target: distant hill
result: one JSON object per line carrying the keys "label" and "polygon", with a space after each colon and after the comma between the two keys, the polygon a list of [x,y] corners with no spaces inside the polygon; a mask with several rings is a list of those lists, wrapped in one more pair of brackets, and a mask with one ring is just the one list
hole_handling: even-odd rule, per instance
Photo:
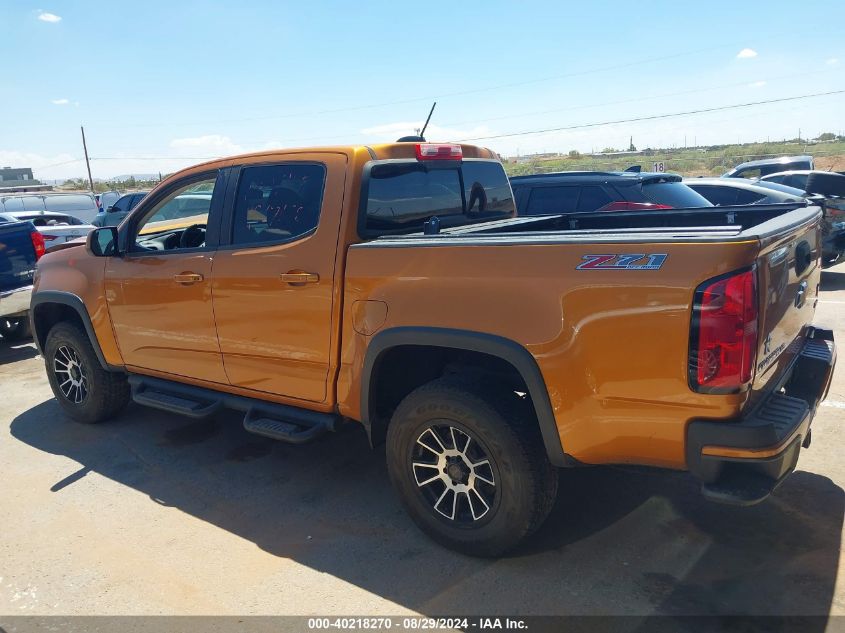
{"label": "distant hill", "polygon": [[115,181],[123,181],[127,180],[133,176],[136,180],[158,180],[159,176],[158,172],[153,173],[139,173],[118,175],[108,179],[93,179],[96,181],[106,182]]}

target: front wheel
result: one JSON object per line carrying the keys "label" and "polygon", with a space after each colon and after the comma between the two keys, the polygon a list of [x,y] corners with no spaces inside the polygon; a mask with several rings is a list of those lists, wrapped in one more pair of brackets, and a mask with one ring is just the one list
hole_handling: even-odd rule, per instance
{"label": "front wheel", "polygon": [[98,423],[113,417],[128,403],[130,395],[128,382],[124,375],[105,370],[100,363],[89,339],[81,329],[70,323],[59,323],[49,331],[44,348],[44,358],[49,382],[54,395],[62,409],[74,420],[85,423]]}
{"label": "front wheel", "polygon": [[553,506],[557,490],[557,473],[546,457],[536,422],[525,411],[531,407],[516,407],[508,399],[442,378],[419,388],[401,402],[389,424],[386,451],[389,476],[411,518],[428,535],[446,547],[471,555],[496,556],[512,548],[541,525]]}
{"label": "front wheel", "polygon": [[18,317],[12,318],[3,316],[0,320],[0,334],[6,340],[10,342],[16,342],[31,338],[31,333],[29,321],[27,317]]}

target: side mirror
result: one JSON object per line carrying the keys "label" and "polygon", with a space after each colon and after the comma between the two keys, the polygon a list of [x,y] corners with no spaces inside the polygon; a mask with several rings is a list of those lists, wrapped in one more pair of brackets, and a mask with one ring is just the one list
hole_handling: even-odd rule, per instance
{"label": "side mirror", "polygon": [[108,257],[117,254],[118,234],[116,227],[102,227],[94,230],[89,233],[86,244],[89,250],[94,256],[101,257]]}
{"label": "side mirror", "polygon": [[106,209],[106,213],[113,212],[114,209],[114,205],[109,205]]}

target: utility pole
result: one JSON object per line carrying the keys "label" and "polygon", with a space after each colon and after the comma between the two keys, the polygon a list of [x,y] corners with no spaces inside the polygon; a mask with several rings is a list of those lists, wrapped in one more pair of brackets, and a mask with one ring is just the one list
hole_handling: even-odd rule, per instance
{"label": "utility pole", "polygon": [[94,193],[94,186],[90,167],[90,163],[87,150],[87,146],[84,131],[84,127],[80,127],[81,130],[83,146],[89,181],[90,188],[92,193]]}

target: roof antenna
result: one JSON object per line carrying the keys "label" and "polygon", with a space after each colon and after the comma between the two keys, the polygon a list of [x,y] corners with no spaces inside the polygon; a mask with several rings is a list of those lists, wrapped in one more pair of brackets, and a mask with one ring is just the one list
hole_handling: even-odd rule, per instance
{"label": "roof antenna", "polygon": [[418,135],[424,139],[425,131],[429,123],[434,110],[436,106],[436,101],[434,101],[424,125],[420,131]]}
{"label": "roof antenna", "polygon": [[424,134],[436,106],[436,100],[432,106],[429,113],[424,125],[421,129],[417,130],[418,134],[416,135],[405,136],[398,139],[397,142],[425,142]]}

